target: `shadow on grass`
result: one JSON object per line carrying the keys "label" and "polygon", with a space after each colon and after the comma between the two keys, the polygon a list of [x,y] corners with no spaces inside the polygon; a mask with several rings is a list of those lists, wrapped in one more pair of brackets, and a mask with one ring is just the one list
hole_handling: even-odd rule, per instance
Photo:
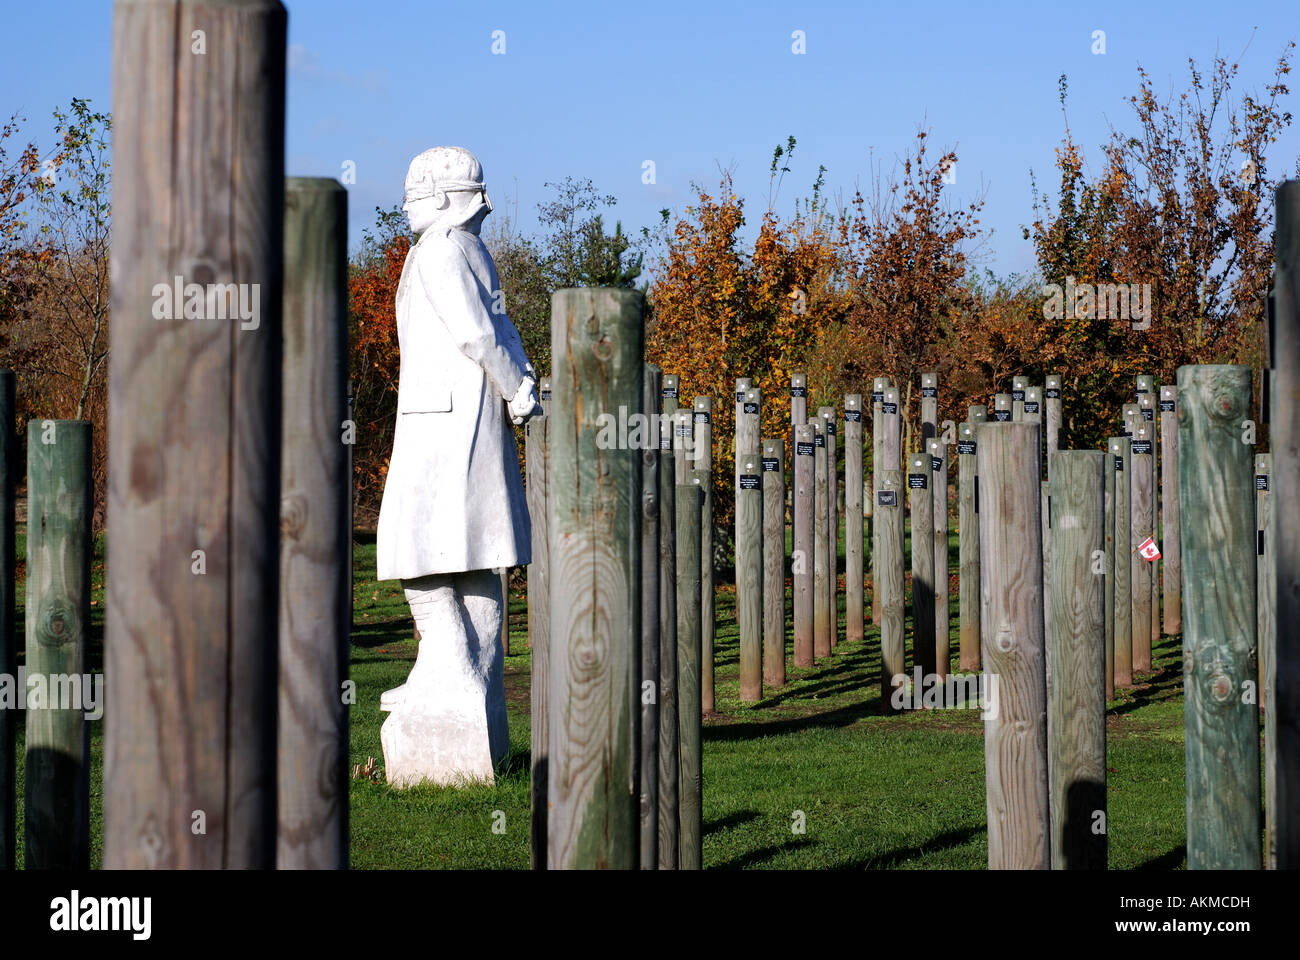
{"label": "shadow on grass", "polygon": [[816,840],[806,837],[800,839],[787,841],[781,844],[764,847],[754,850],[710,868],[720,870],[737,870],[760,865],[781,853],[786,851],[816,845]]}
{"label": "shadow on grass", "polygon": [[866,717],[882,716],[881,705],[878,699],[873,698],[869,701],[827,711],[784,720],[767,720],[752,723],[742,722],[705,727],[702,732],[703,742],[720,742],[745,740],[776,736],[811,728],[840,728],[848,726]]}
{"label": "shadow on grass", "polygon": [[1172,850],[1155,858],[1150,859],[1134,868],[1136,870],[1164,871],[1181,869],[1186,858],[1186,846],[1182,845]]}
{"label": "shadow on grass", "polygon": [[1152,651],[1154,661],[1158,661],[1157,668],[1148,674],[1144,674],[1143,686],[1128,690],[1129,699],[1107,711],[1111,715],[1123,715],[1150,704],[1182,698],[1182,673],[1181,638],[1164,638]]}
{"label": "shadow on grass", "polygon": [[972,827],[944,832],[921,844],[908,847],[902,847],[887,851],[879,855],[850,863],[838,869],[890,869],[925,855],[963,846],[972,839],[986,833],[986,827]]}
{"label": "shadow on grass", "polygon": [[705,822],[703,829],[704,836],[719,832],[754,821],[761,816],[757,811],[737,811],[716,820]]}

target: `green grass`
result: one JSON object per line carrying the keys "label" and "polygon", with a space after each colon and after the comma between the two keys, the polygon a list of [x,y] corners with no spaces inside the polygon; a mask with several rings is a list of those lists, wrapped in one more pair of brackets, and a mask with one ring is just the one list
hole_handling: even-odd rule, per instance
{"label": "green grass", "polygon": [[[707,868],[981,868],[987,861],[982,723],[978,710],[919,711],[891,717],[879,712],[879,631],[870,627],[862,644],[839,643],[830,657],[805,670],[787,667],[787,684],[753,705],[738,700],[738,643],[733,588],[722,584],[717,590],[716,713],[704,720],[704,863]],[[356,868],[524,869],[528,867],[529,755],[529,661],[521,577],[516,576],[509,603],[512,653],[505,662],[512,754],[494,786],[397,790],[359,778],[351,781],[351,860]],[[1111,869],[1176,868],[1184,865],[1183,728],[1179,639],[1166,637],[1153,652],[1155,670],[1130,691],[1119,691],[1108,712],[1108,826]],[[374,535],[357,532],[352,673],[359,699],[351,714],[351,763],[374,757],[381,763],[379,693],[403,680],[415,653],[411,620],[398,582],[375,582]],[[92,866],[102,861],[102,721],[92,724]],[[96,545],[90,668],[102,664],[103,538]],[[957,597],[951,595],[953,670],[957,652]],[[19,751],[19,862],[22,858],[22,755]],[[951,569],[956,572],[956,534],[950,538]],[[805,833],[791,830],[801,811]],[[18,589],[20,625],[24,590]]]}

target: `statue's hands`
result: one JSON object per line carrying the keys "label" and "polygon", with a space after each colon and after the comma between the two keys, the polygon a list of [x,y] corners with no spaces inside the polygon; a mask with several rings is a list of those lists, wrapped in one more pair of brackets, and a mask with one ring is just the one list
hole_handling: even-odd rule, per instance
{"label": "statue's hands", "polygon": [[509,401],[509,409],[513,424],[517,426],[523,424],[532,417],[541,414],[543,410],[535,392],[535,381],[530,377],[525,377],[516,393],[515,397]]}

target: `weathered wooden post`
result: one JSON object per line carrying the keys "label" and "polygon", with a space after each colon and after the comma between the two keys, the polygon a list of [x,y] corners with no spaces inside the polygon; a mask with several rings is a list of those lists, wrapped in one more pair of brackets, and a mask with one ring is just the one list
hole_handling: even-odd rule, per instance
{"label": "weathered wooden post", "polygon": [[792,429],[805,424],[807,417],[807,403],[806,374],[802,373],[792,373],[791,378],[791,386],[790,390],[791,402],[791,423]]}
{"label": "weathered wooden post", "polygon": [[1134,672],[1151,672],[1151,579],[1150,563],[1142,556],[1139,547],[1154,534],[1153,523],[1150,456],[1152,449],[1151,428],[1139,418],[1134,425],[1135,433],[1131,442],[1130,499],[1131,520],[1130,561],[1132,617],[1132,668]]}
{"label": "weathered wooden post", "polygon": [[1011,397],[1011,402],[1012,422],[1021,422],[1023,418],[1025,395],[1028,385],[1028,378],[1024,376],[1014,376]]}
{"label": "weathered wooden post", "polygon": [[934,551],[934,588],[935,672],[938,677],[946,678],[949,672],[950,658],[950,618],[949,614],[948,489],[947,445],[938,437],[929,440],[929,449],[933,498],[932,511],[932,523]]}
{"label": "weathered wooden post", "polygon": [[921,410],[922,450],[926,449],[925,441],[934,438],[938,434],[937,373],[930,372],[921,374]]}
{"label": "weathered wooden post", "polygon": [[1127,403],[1122,405],[1121,414],[1124,435],[1131,439],[1135,434],[1137,423],[1141,421],[1141,409],[1137,403]]}
{"label": "weathered wooden post", "polygon": [[736,378],[735,399],[735,414],[733,424],[733,462],[734,472],[733,491],[738,488],[740,466],[739,462],[742,455],[756,452],[759,436],[759,418],[755,416],[745,416],[746,395],[752,384],[751,377]]}
{"label": "weathered wooden post", "polygon": [[280,548],[277,868],[282,869],[346,869],[349,861],[348,808],[348,719],[345,693],[350,655],[349,480],[346,463],[353,438],[347,411],[347,193],[336,180],[323,178],[289,178],[286,183],[284,260]]}
{"label": "weathered wooden post", "polygon": [[[17,677],[17,653],[14,639],[16,610],[14,577],[16,556],[15,525],[15,468],[17,464],[17,438],[15,432],[15,378],[12,370],[0,370],[0,675]],[[16,710],[0,707],[0,870],[13,870],[16,865]]]}
{"label": "weathered wooden post", "polygon": [[762,698],[763,602],[763,545],[762,541],[763,497],[760,458],[755,452],[741,457],[739,481],[736,493],[736,605],[739,636],[740,700],[755,703]]}
{"label": "weathered wooden post", "polygon": [[838,644],[838,492],[837,410],[833,407],[820,407],[818,413],[823,425],[826,447],[827,477],[827,590],[829,645],[833,650]]}
{"label": "weathered wooden post", "polygon": [[1113,683],[1114,687],[1133,687],[1133,657],[1132,583],[1130,558],[1132,519],[1130,499],[1131,441],[1128,436],[1109,438],[1108,444],[1112,457],[1115,487],[1113,501],[1114,579],[1113,602],[1114,606]]}
{"label": "weathered wooden post", "polygon": [[1104,454],[1104,513],[1103,526],[1105,549],[1104,560],[1105,672],[1105,694],[1108,702],[1113,699],[1115,678],[1115,572],[1116,568],[1115,511],[1116,483],[1117,479],[1115,459],[1118,452],[1118,442],[1112,437],[1107,442]]}
{"label": "weathered wooden post", "polygon": [[911,529],[912,612],[913,628],[913,664],[921,669],[924,680],[936,672],[935,608],[933,514],[933,493],[930,487],[932,473],[929,453],[908,455],[908,480]]}
{"label": "weathered wooden post", "polygon": [[[1276,586],[1271,588],[1275,597],[1275,623],[1293,625],[1300,622],[1300,488],[1300,407],[1293,399],[1300,395],[1300,182],[1293,180],[1283,183],[1276,192],[1276,211],[1273,362],[1270,424],[1273,474]],[[1300,630],[1278,630],[1274,659],[1275,675],[1276,714],[1275,785],[1277,798],[1275,824],[1278,869],[1300,869]]]}
{"label": "weathered wooden post", "polygon": [[996,394],[994,398],[994,409],[992,417],[992,422],[1003,423],[1012,422],[1013,415],[1011,395],[1003,393],[1001,394]]}
{"label": "weathered wooden post", "polygon": [[700,517],[703,505],[703,490],[710,482],[710,476],[700,471],[690,471],[688,483],[679,485],[677,491],[678,574],[677,583],[678,703],[680,740],[679,833],[679,869],[702,869],[702,763],[700,665],[701,645],[700,565],[701,531]]}
{"label": "weathered wooden post", "polygon": [[[659,724],[658,821],[659,869],[677,869],[679,850],[679,786],[680,768],[678,698],[677,594],[676,517],[676,477],[674,442],[675,425],[671,415],[665,412],[660,423],[660,576],[659,675],[657,689]],[[664,406],[677,397],[668,398],[665,385]]]}
{"label": "weathered wooden post", "polygon": [[47,420],[28,423],[28,509],[26,551],[26,668],[30,682],[20,693],[26,696],[25,835],[25,864],[28,870],[88,870],[90,846],[89,800],[90,762],[88,715],[103,708],[103,680],[86,673],[86,636],[90,623],[93,486],[91,479],[92,426],[88,421]]}
{"label": "weathered wooden post", "polygon": [[864,635],[863,488],[862,394],[848,394],[845,399],[844,453],[845,457],[845,525],[846,595],[845,642],[861,642]]}
{"label": "weathered wooden post", "polygon": [[979,557],[978,518],[975,512],[977,445],[975,438],[976,423],[983,421],[967,422],[959,425],[957,447],[959,470],[959,629],[960,671],[965,672],[978,672],[980,665],[979,578]]}
{"label": "weathered wooden post", "polygon": [[[873,517],[879,490],[879,475],[883,470],[883,441],[884,435],[882,411],[885,391],[890,384],[889,377],[874,377],[871,397],[872,407],[872,487]],[[872,604],[871,613],[873,625],[881,625],[880,569],[878,564],[879,542],[877,525],[873,520],[870,561],[872,580]]]}
{"label": "weathered wooden post", "polygon": [[763,680],[768,686],[779,687],[785,684],[785,496],[784,441],[778,437],[763,440],[762,472],[763,522],[762,539],[763,561]]}
{"label": "weathered wooden post", "polygon": [[598,288],[559,290],[552,296],[552,352],[555,380],[567,386],[554,400],[551,433],[551,616],[548,865],[551,869],[635,868],[639,849],[637,728],[640,714],[640,556],[641,506],[633,491],[641,491],[639,450],[602,448],[597,442],[600,415],[627,408],[630,416],[643,413],[643,298],[638,291]]}
{"label": "weathered wooden post", "polygon": [[883,713],[899,713],[901,698],[895,698],[895,690],[905,685],[906,675],[904,628],[904,573],[903,547],[904,541],[903,472],[896,468],[879,471],[880,488],[877,494],[876,511],[880,557],[878,589],[881,595],[882,614],[881,637],[881,695]]}
{"label": "weathered wooden post", "polygon": [[[1044,481],[1040,486],[1040,537],[1042,548],[1043,567],[1041,572],[1043,587],[1044,633],[1046,637],[1051,620],[1050,565],[1050,526],[1049,522],[1050,510],[1048,485]],[[1022,407],[1021,421],[1041,424],[1043,417],[1041,398],[1041,388],[1034,385],[1027,385],[1024,391],[1024,401]],[[1052,678],[1051,651],[1049,645],[1046,649],[1047,663],[1047,681],[1049,697],[1051,689]],[[1042,456],[1040,448],[1037,452],[1040,477],[1042,476]]]}
{"label": "weathered wooden post", "polygon": [[[525,426],[526,496],[531,526],[532,561],[527,568],[527,590],[530,660],[530,861],[533,869],[546,869],[549,735],[549,665],[550,643],[549,523],[548,432],[551,418],[544,414],[530,420]],[[650,368],[656,385],[651,413],[658,409],[658,368]],[[657,660],[659,647],[656,643],[650,652]],[[542,406],[549,407],[551,401],[548,395]]]}
{"label": "weathered wooden post", "polygon": [[1271,454],[1255,454],[1254,472],[1257,561],[1256,594],[1258,665],[1260,701],[1264,708],[1264,731],[1263,754],[1264,776],[1264,866],[1269,869],[1276,868],[1276,746],[1277,728],[1276,705],[1276,624],[1274,613],[1276,575],[1271,482]]}
{"label": "weathered wooden post", "polygon": [[1045,415],[1047,459],[1050,481],[1051,455],[1059,449],[1059,433],[1062,420],[1062,376],[1055,374],[1048,374],[1045,380],[1045,386],[1043,394]]}
{"label": "weathered wooden post", "polygon": [[[1150,475],[1151,527],[1150,535],[1154,541],[1159,542],[1160,502],[1160,491],[1159,454],[1157,440],[1158,433],[1155,416],[1157,402],[1153,377],[1147,377],[1147,387],[1138,396],[1140,415],[1147,428],[1147,439],[1151,444],[1151,458],[1148,463]],[[1159,557],[1155,560],[1144,562],[1148,582],[1148,591],[1150,596],[1148,649],[1158,644],[1161,634]]]}
{"label": "weathered wooden post", "polygon": [[978,471],[981,480],[980,521],[983,655],[987,682],[997,707],[984,710],[989,867],[993,869],[1047,869],[1050,864],[1048,770],[1040,527],[1040,483],[1038,469],[1039,424],[985,424],[976,428]]}
{"label": "weathered wooden post", "polygon": [[[715,706],[714,664],[714,647],[716,631],[713,554],[714,548],[712,481],[702,483],[701,546],[701,631],[702,641],[701,664],[701,705],[704,713],[713,714]],[[712,397],[694,397],[694,471],[699,471],[712,478]]]}
{"label": "weathered wooden post", "polygon": [[[674,425],[670,433],[670,442],[673,458],[671,462],[673,473],[668,482],[673,487],[684,481],[684,474],[689,468],[686,458],[682,456],[683,444],[675,431],[676,415],[680,405],[680,375],[664,373],[662,377],[661,400],[661,415],[663,419]],[[661,465],[670,462],[666,460],[661,460]]]}
{"label": "weathered wooden post", "polygon": [[814,617],[815,595],[814,560],[815,548],[815,425],[806,423],[795,427],[795,445],[793,469],[794,491],[792,517],[793,660],[796,667],[812,667],[814,660]]}
{"label": "weathered wooden post", "polygon": [[[105,717],[104,868],[273,868],[275,861],[278,560],[279,544],[286,13],[279,0],[209,0],[193,4],[119,3],[114,16],[112,306],[113,340],[109,371],[108,530],[105,672],[117,691],[150,691],[150,695],[117,697]],[[205,29],[206,56],[194,56],[187,41],[192,25]],[[206,816],[206,834],[193,831],[193,812]],[[203,300],[202,317],[191,317],[185,303]]]}
{"label": "weathered wooden post", "polygon": [[1197,519],[1183,531],[1184,589],[1185,738],[1187,805],[1187,862],[1190,869],[1259,869],[1261,865],[1259,732],[1257,697],[1245,695],[1256,679],[1256,600],[1255,533],[1251,447],[1242,441],[1242,421],[1249,417],[1251,406],[1251,370],[1245,366],[1181,366],[1176,374],[1179,397],[1179,478],[1180,514]]}
{"label": "weathered wooden post", "polygon": [[827,503],[829,488],[827,473],[826,438],[823,419],[819,416],[811,419],[814,430],[814,558],[813,563],[814,585],[814,607],[813,614],[814,658],[829,657],[831,650],[831,621],[830,617],[831,593],[828,560],[830,555],[829,538],[829,509]]}
{"label": "weathered wooden post", "polygon": [[[659,410],[662,399],[662,374],[656,365],[645,363],[643,367],[642,395],[644,412],[654,426],[648,444],[640,451],[641,465],[640,512],[641,528],[641,638],[639,684],[640,701],[639,806],[639,867],[645,871],[658,868],[659,731],[658,694],[659,677],[661,589],[673,589],[673,584],[661,585],[660,512],[660,487]],[[535,664],[539,652],[534,649],[532,656]],[[534,561],[538,549],[534,543]],[[545,795],[541,799],[544,812]]]}
{"label": "weathered wooden post", "polygon": [[1162,385],[1160,389],[1161,477],[1162,541],[1161,545],[1163,576],[1163,632],[1167,635],[1175,635],[1182,630],[1181,606],[1182,576],[1179,500],[1177,493],[1178,459],[1177,385]]}
{"label": "weathered wooden post", "polygon": [[1099,451],[1055,452],[1049,462],[1052,511],[1051,562],[1052,620],[1047,640],[1055,676],[1048,689],[1052,864],[1053,869],[1105,869],[1107,865],[1106,814],[1105,652],[1104,551],[1104,453]]}

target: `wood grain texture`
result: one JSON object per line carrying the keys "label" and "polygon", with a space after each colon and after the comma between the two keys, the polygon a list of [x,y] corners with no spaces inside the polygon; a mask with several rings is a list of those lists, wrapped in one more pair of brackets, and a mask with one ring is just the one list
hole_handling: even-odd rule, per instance
{"label": "wood grain texture", "polygon": [[1111,448],[1113,439],[1107,442],[1104,454],[1104,507],[1103,530],[1105,547],[1104,564],[1105,688],[1107,702],[1113,699],[1114,692],[1115,644],[1115,517],[1115,495],[1116,485],[1115,456]]}
{"label": "wood grain texture", "polygon": [[882,410],[882,438],[881,471],[903,470],[903,459],[901,449],[901,417],[899,409],[899,393],[897,388],[889,386],[885,389]]}
{"label": "wood grain texture", "polygon": [[[1273,363],[1270,431],[1274,476],[1274,512],[1276,583],[1274,587],[1276,623],[1292,625],[1300,623],[1300,182],[1291,179],[1277,188],[1275,250]],[[1279,630],[1275,655],[1276,725],[1276,844],[1278,869],[1300,869],[1300,630]],[[1180,474],[1182,469],[1180,436]]]}
{"label": "wood grain texture", "polygon": [[990,418],[992,422],[1011,422],[1010,418],[1013,416],[1011,394],[1007,393],[994,395],[993,416]]}
{"label": "wood grain texture", "polygon": [[[714,671],[716,626],[713,556],[714,552],[713,495],[711,483],[706,483],[702,490],[703,502],[701,520],[701,631],[702,641],[701,664],[701,705],[705,714],[713,714],[715,705]],[[712,476],[712,426],[713,404],[712,397],[697,397],[693,399],[695,449],[697,453],[694,470]]]}
{"label": "wood grain texture", "polygon": [[[641,541],[640,564],[641,590],[641,631],[639,689],[640,698],[639,751],[639,867],[644,871],[658,868],[659,718],[657,697],[646,693],[658,691],[660,644],[660,452],[657,435],[652,444],[641,452]],[[655,364],[643,364],[642,402],[645,414],[658,414],[662,401],[662,373]]]}
{"label": "wood grain texture", "polygon": [[600,415],[623,409],[640,414],[643,401],[643,297],[638,291],[597,288],[559,290],[552,297],[552,351],[555,388],[551,417],[551,615],[548,867],[552,869],[631,869],[637,866],[639,847],[637,729],[640,713],[640,573],[641,489],[639,452],[631,449],[604,449],[597,441]]}
{"label": "wood grain texture", "polygon": [[[1132,469],[1128,471],[1130,483],[1130,572],[1132,615],[1132,668],[1134,673],[1149,673],[1151,669],[1151,639],[1150,634],[1152,594],[1151,589],[1152,581],[1150,563],[1141,556],[1138,547],[1154,533],[1151,494],[1152,469],[1150,452],[1132,452]],[[1134,435],[1131,449],[1136,451],[1152,443],[1152,430],[1139,419],[1134,423]]]}
{"label": "wood grain texture", "polygon": [[744,452],[756,452],[758,448],[760,416],[751,414],[746,416],[744,409],[747,394],[752,385],[752,380],[748,377],[742,377],[735,380],[735,408],[733,424],[733,444],[732,448],[734,472],[733,491],[739,483],[739,460]]}
{"label": "wood grain texture", "polygon": [[958,427],[958,483],[959,487],[958,510],[959,562],[959,667],[962,672],[974,672],[980,669],[979,569],[978,517],[975,512],[976,456],[975,423],[968,421]]}
{"label": "wood grain texture", "polygon": [[950,648],[948,518],[948,468],[947,445],[935,438],[929,441],[929,454],[931,458],[932,514],[932,530],[934,561],[934,599],[935,673],[942,678],[948,676],[950,664]]}
{"label": "wood grain texture", "polygon": [[763,682],[773,688],[785,685],[785,468],[784,441],[778,438],[763,439],[762,466],[763,527],[762,532],[763,571]]}
{"label": "wood grain texture", "polygon": [[791,373],[791,442],[793,442],[793,428],[803,425],[806,421],[807,415],[807,379],[805,373]]}
{"label": "wood grain texture", "polygon": [[1181,599],[1182,581],[1181,546],[1181,526],[1177,491],[1178,457],[1177,391],[1176,385],[1161,385],[1160,390],[1160,420],[1162,541],[1163,631],[1166,635],[1175,635],[1182,631]]}
{"label": "wood grain texture", "polygon": [[[279,0],[211,0],[180,5],[122,0],[114,12],[113,125],[112,351],[109,363],[108,461],[105,668],[115,689],[132,691],[105,715],[104,868],[271,868],[275,863],[277,650],[286,14]],[[259,314],[245,321],[213,309],[203,318],[155,318],[155,285],[173,285],[177,276],[183,283],[241,285]],[[195,57],[189,48],[192,29],[205,30],[206,54]],[[205,550],[206,574],[192,573],[194,550]],[[206,834],[191,832],[193,811],[206,814]]]}
{"label": "wood grain texture", "polygon": [[324,178],[288,178],[285,192],[280,544],[277,869],[346,869],[349,863],[348,802],[349,720],[344,695],[350,659],[350,606],[348,445],[341,441],[347,411],[347,193],[337,181]]}
{"label": "wood grain texture", "polygon": [[997,709],[984,712],[989,869],[1048,869],[1050,862],[1048,819],[1048,771],[1040,521],[1040,481],[1037,473],[1040,425],[1023,423],[985,423],[976,428],[978,469],[981,480],[980,502],[982,655],[986,673],[996,685]]}
{"label": "wood grain texture", "polygon": [[[15,376],[12,370],[0,370],[0,675],[17,676],[17,654],[15,635],[15,578],[16,552],[15,529],[15,474],[18,467],[18,445],[15,430]],[[0,871],[15,869],[16,862],[16,711],[0,709]]]}
{"label": "wood grain texture", "polygon": [[[659,707],[659,810],[658,815],[659,869],[677,869],[679,854],[679,779],[680,773],[678,700],[677,593],[675,452],[672,448],[674,426],[671,418],[666,415],[661,419],[660,450],[660,652],[657,692]],[[670,401],[665,395],[665,406]]]}
{"label": "wood grain texture", "polygon": [[1048,692],[1049,736],[1049,787],[1053,869],[1107,869],[1107,837],[1095,828],[1106,816],[1105,577],[1095,569],[1094,554],[1104,549],[1105,453],[1098,451],[1055,451],[1048,460],[1051,505],[1051,562],[1052,620],[1047,639],[1052,680]]}
{"label": "wood grain texture", "polygon": [[839,486],[839,460],[837,410],[833,407],[821,407],[818,412],[823,424],[826,446],[827,476],[827,568],[827,593],[829,642],[832,650],[837,646],[839,634],[838,566],[839,513],[838,508]]}
{"label": "wood grain texture", "polygon": [[1181,516],[1197,519],[1183,529],[1184,593],[1184,692],[1187,811],[1187,860],[1189,869],[1259,869],[1261,865],[1260,768],[1257,696],[1243,696],[1246,683],[1257,680],[1255,534],[1252,450],[1242,439],[1241,422],[1251,414],[1251,370],[1235,366],[1183,366],[1178,369],[1179,411],[1179,491]]}
{"label": "wood grain texture", "polygon": [[1059,437],[1063,408],[1063,382],[1060,374],[1048,374],[1045,379],[1043,402],[1048,470],[1050,481],[1051,463],[1051,455],[1059,449]]}
{"label": "wood grain texture", "polygon": [[[529,420],[525,430],[527,480],[525,489],[531,524],[532,561],[527,568],[527,584],[530,660],[530,861],[533,869],[546,869],[546,834],[548,791],[549,723],[550,600],[549,569],[549,510],[548,437],[550,416],[542,415]],[[657,660],[657,645],[650,651]]]}
{"label": "wood grain texture", "polygon": [[1131,594],[1131,561],[1128,554],[1131,542],[1131,511],[1130,506],[1131,440],[1128,436],[1108,438],[1115,484],[1112,515],[1114,550],[1113,564],[1114,574],[1113,603],[1114,607],[1113,642],[1113,686],[1129,688],[1133,686],[1133,628]]}
{"label": "wood grain texture", "polygon": [[1264,713],[1263,761],[1264,771],[1264,866],[1269,869],[1276,869],[1276,819],[1277,804],[1276,781],[1276,651],[1277,635],[1274,611],[1276,575],[1273,514],[1271,453],[1254,456],[1257,573],[1256,582],[1257,639],[1260,703]]}
{"label": "wood grain texture", "polygon": [[[94,705],[94,686],[88,687],[86,650],[90,619],[93,488],[91,477],[92,426],[88,421],[30,420],[27,437],[26,640],[27,699],[25,714],[25,865],[28,870],[88,870],[90,854],[90,770],[89,725],[85,717]],[[45,694],[33,700],[32,680]]]}
{"label": "wood grain texture", "polygon": [[861,394],[848,394],[845,398],[846,419],[844,428],[845,496],[845,636],[846,642],[861,642],[864,635],[864,595],[865,573],[863,561],[864,528],[863,439],[862,433],[863,399]]}
{"label": "wood grain texture", "polygon": [[762,698],[763,604],[763,497],[760,458],[755,450],[740,457],[739,485],[736,494],[737,535],[736,548],[736,605],[739,636],[740,685],[740,699],[745,702],[756,702]]}
{"label": "wood grain texture", "polygon": [[700,682],[701,672],[700,567],[701,529],[700,520],[703,503],[703,489],[709,484],[709,474],[691,470],[688,483],[679,485],[676,492],[678,547],[677,607],[678,617],[677,637],[679,760],[679,845],[678,868],[693,870],[702,869],[702,758]]}
{"label": "wood grain texture", "polygon": [[884,468],[883,462],[884,436],[882,409],[885,389],[890,385],[888,377],[874,377],[871,398],[872,418],[872,454],[871,465],[872,477],[871,508],[873,519],[871,538],[870,564],[872,585],[871,598],[871,616],[873,625],[879,626],[881,622],[880,573],[878,564],[879,542],[875,513],[880,486],[879,478]]}
{"label": "wood grain texture", "polygon": [[1011,399],[1012,422],[1022,422],[1024,418],[1024,394],[1028,387],[1028,377],[1016,375],[1013,379]]}
{"label": "wood grain texture", "polygon": [[[1139,393],[1139,407],[1151,444],[1151,452],[1149,461],[1151,513],[1151,536],[1158,544],[1160,540],[1159,531],[1160,515],[1160,485],[1159,462],[1160,455],[1159,432],[1155,421],[1156,417],[1157,398],[1152,385],[1150,390]],[[1161,635],[1160,590],[1161,581],[1159,568],[1161,559],[1149,562],[1144,561],[1150,598],[1149,611],[1149,632],[1147,644],[1148,650],[1158,644]]]}
{"label": "wood grain texture", "polygon": [[794,488],[792,526],[793,659],[795,667],[812,667],[814,660],[814,625],[815,583],[814,569],[815,545],[815,428],[811,423],[795,427],[795,446],[792,469]]}
{"label": "wood grain texture", "polygon": [[933,522],[933,495],[929,453],[909,455],[907,473],[911,535],[911,565],[912,621],[913,625],[912,658],[913,666],[921,669],[924,678],[935,674],[935,580]]}
{"label": "wood grain texture", "polygon": [[813,594],[814,600],[813,619],[814,657],[819,659],[831,655],[831,623],[830,610],[831,596],[830,579],[832,575],[827,561],[831,553],[829,545],[829,479],[827,475],[826,437],[822,418],[814,417],[812,423],[814,430],[814,551],[813,564],[814,586]]}
{"label": "wood grain texture", "polygon": [[897,469],[879,472],[880,485],[875,512],[879,534],[880,564],[879,588],[882,608],[881,643],[881,688],[882,710],[886,714],[899,712],[893,701],[896,676],[901,685],[906,675],[904,625],[904,504],[907,490],[903,472]]}

